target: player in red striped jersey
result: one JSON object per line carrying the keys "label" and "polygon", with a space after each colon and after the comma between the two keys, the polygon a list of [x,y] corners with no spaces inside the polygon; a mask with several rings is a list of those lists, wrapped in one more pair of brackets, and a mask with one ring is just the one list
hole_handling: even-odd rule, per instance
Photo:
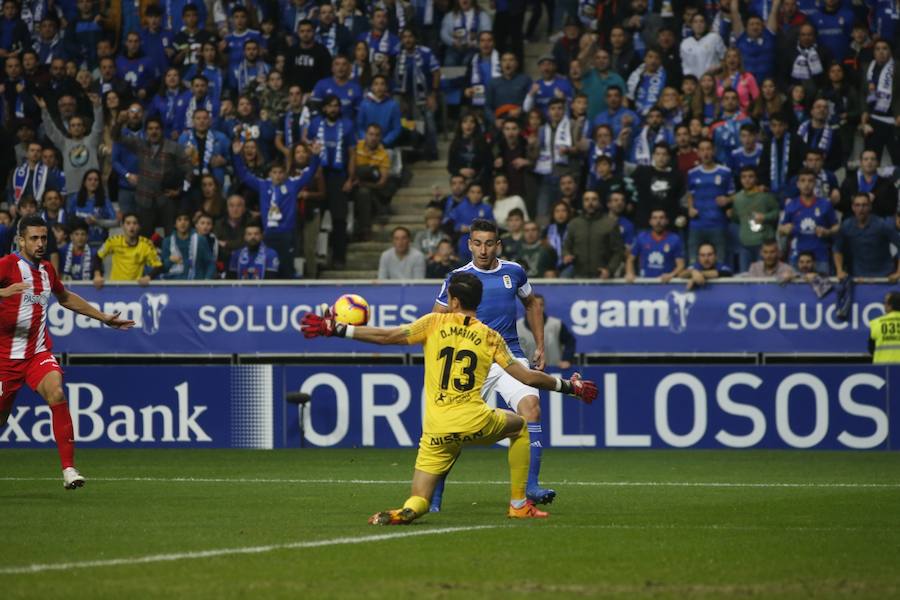
{"label": "player in red striped jersey", "polygon": [[85,481],[74,465],[74,437],[72,421],[62,386],[62,370],[51,352],[52,345],[46,323],[46,314],[52,292],[60,305],[75,312],[98,320],[108,326],[119,329],[128,329],[135,325],[133,321],[120,319],[118,313],[109,314],[99,311],[82,298],[64,287],[51,263],[43,258],[47,248],[49,228],[40,216],[27,216],[18,225],[19,251],[0,258],[0,428],[7,423],[18,389],[25,383],[43,397],[51,408],[52,426],[63,469],[64,488],[71,489],[83,486]]}

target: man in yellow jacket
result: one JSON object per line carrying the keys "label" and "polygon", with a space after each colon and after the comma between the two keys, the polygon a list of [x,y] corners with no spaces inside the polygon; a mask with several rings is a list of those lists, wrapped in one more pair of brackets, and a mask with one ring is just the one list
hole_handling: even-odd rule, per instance
{"label": "man in yellow jacket", "polygon": [[887,294],[884,302],[885,314],[871,321],[870,328],[869,350],[873,357],[873,364],[879,364],[900,363],[900,292],[895,291]]}

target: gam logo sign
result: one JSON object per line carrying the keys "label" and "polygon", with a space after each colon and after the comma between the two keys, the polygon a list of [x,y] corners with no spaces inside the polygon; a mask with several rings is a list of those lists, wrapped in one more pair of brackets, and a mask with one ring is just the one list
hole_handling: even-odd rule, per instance
{"label": "gam logo sign", "polygon": [[[125,302],[121,301],[89,302],[92,306],[106,313],[120,313],[121,318],[135,321],[136,327],[141,329],[146,335],[154,335],[160,331],[163,312],[169,304],[169,295],[165,293],[154,293],[146,292],[135,301]],[[65,337],[71,334],[76,330],[100,328],[104,326],[99,321],[74,313],[55,303],[48,310],[47,316],[51,334],[55,336]]]}
{"label": "gam logo sign", "polygon": [[687,330],[689,315],[696,302],[695,292],[668,291],[663,299],[620,300],[616,299],[602,301],[594,300],[578,300],[572,304],[570,313],[574,333],[585,336],[595,334],[598,329],[639,328],[655,328],[664,327],[673,333],[682,333]]}

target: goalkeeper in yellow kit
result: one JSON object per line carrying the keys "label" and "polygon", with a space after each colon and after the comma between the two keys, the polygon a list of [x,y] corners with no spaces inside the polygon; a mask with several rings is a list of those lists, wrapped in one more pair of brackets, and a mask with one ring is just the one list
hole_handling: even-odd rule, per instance
{"label": "goalkeeper in yellow kit", "polygon": [[568,381],[526,367],[514,359],[501,336],[476,319],[475,314],[482,297],[482,283],[475,275],[460,272],[451,278],[448,288],[448,313],[431,313],[410,324],[397,328],[357,327],[337,323],[329,313],[323,317],[310,313],[304,316],[301,329],[306,337],[333,336],[345,337],[378,344],[423,344],[425,356],[426,405],[423,432],[420,440],[410,496],[401,508],[377,513],[368,520],[372,525],[407,524],[429,512],[430,500],[436,484],[455,462],[463,444],[491,444],[505,438],[512,440],[509,455],[511,494],[508,516],[512,518],[539,518],[549,516],[526,498],[526,485],[529,463],[529,438],[524,418],[510,411],[490,408],[481,398],[480,391],[492,363],[496,362],[511,375],[527,385],[574,395],[589,403],[598,395],[596,385],[575,375]]}

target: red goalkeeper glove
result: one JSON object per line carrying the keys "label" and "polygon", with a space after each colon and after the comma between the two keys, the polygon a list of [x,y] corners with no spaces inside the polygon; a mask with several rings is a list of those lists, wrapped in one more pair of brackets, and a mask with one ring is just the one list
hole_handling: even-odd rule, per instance
{"label": "red goalkeeper glove", "polygon": [[315,313],[309,313],[305,314],[301,321],[301,330],[305,338],[309,339],[322,336],[327,337],[338,336],[336,337],[345,337],[347,325],[335,321],[333,314],[330,308],[324,312],[323,316],[316,315]]}
{"label": "red goalkeeper glove", "polygon": [[576,373],[568,380],[561,380],[562,386],[559,391],[579,398],[587,404],[591,404],[598,395],[598,389],[595,382],[588,380],[583,380],[580,374]]}

